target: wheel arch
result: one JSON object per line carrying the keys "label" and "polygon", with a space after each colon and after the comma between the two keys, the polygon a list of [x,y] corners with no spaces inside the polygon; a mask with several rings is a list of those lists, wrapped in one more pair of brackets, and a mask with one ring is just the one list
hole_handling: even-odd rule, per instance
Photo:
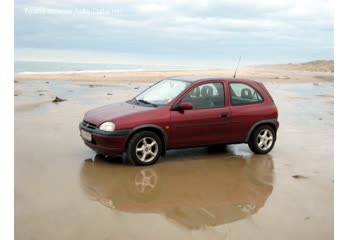
{"label": "wheel arch", "polygon": [[125,148],[127,147],[132,136],[134,136],[136,133],[144,131],[151,131],[158,135],[161,139],[162,143],[162,150],[161,154],[164,155],[166,151],[168,142],[168,138],[166,133],[164,129],[161,127],[157,125],[152,124],[148,124],[146,125],[142,125],[137,127],[133,129],[132,130],[128,136],[127,142],[126,143]]}
{"label": "wheel arch", "polygon": [[279,121],[278,123],[277,119],[271,119],[267,120],[264,120],[257,122],[253,125],[251,127],[246,137],[245,142],[248,142],[251,136],[256,128],[263,125],[267,125],[271,126],[274,130],[276,134],[276,140],[277,138],[277,131],[279,127]]}

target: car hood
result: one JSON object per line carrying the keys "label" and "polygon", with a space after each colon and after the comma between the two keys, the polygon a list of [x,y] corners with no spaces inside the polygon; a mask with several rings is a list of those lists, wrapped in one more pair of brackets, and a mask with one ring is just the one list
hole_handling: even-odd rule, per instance
{"label": "car hood", "polygon": [[86,121],[90,123],[92,123],[98,126],[104,122],[109,121],[111,121],[119,117],[125,116],[131,114],[140,112],[150,110],[151,108],[139,105],[135,105],[125,102],[119,102],[117,103],[108,105],[96,108],[91,110],[86,113],[84,117],[84,121]]}

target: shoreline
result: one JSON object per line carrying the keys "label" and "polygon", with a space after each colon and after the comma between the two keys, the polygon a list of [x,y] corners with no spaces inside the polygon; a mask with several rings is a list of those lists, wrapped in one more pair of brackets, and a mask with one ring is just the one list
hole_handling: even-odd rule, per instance
{"label": "shoreline", "polygon": [[[194,70],[185,70],[133,70],[121,71],[117,70],[113,71],[98,71],[68,72],[20,73],[15,73],[14,78],[15,81],[37,80],[84,81],[104,81],[123,82],[127,81],[136,82],[156,82],[163,79],[175,76],[190,75],[215,76],[226,77],[232,77],[235,71],[231,69]],[[246,78],[266,82],[282,82],[291,83],[314,82],[333,82],[334,76],[334,72],[296,70],[292,70],[269,68],[263,68],[243,68],[238,70],[237,74],[237,78]]]}

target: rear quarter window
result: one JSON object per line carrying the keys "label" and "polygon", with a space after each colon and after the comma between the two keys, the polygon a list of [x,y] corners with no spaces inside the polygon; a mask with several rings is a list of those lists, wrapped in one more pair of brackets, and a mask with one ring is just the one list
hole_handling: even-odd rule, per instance
{"label": "rear quarter window", "polygon": [[255,89],[249,85],[244,83],[230,83],[230,95],[231,105],[237,105],[254,104],[263,102],[263,99],[256,89]]}

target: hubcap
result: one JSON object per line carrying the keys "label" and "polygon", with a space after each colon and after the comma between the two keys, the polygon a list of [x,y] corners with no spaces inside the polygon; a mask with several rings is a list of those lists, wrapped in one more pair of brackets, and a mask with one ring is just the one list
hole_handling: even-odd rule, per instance
{"label": "hubcap", "polygon": [[139,160],[146,163],[152,161],[156,156],[158,152],[158,146],[157,142],[152,138],[150,137],[147,137],[143,138],[137,143],[136,148],[136,155]]}
{"label": "hubcap", "polygon": [[272,146],[273,142],[273,136],[272,132],[268,129],[264,129],[260,131],[257,138],[257,144],[260,149],[264,151],[269,149]]}

